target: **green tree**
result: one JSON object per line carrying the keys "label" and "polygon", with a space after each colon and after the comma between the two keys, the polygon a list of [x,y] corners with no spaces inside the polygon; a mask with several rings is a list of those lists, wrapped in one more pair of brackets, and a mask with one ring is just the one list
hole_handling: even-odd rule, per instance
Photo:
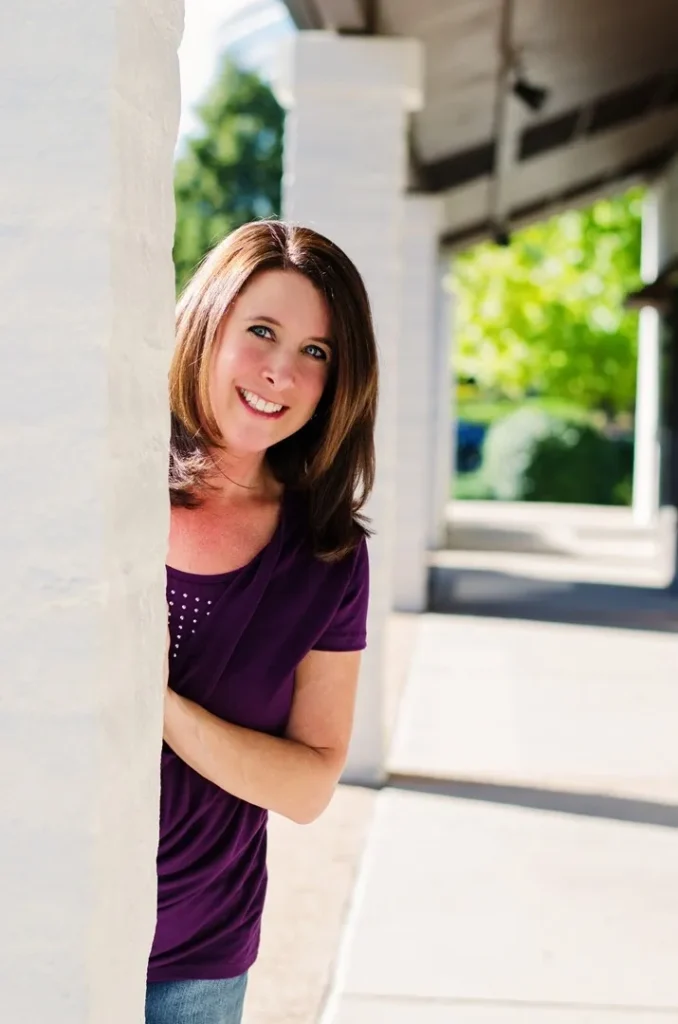
{"label": "green tree", "polygon": [[624,296],[639,285],[641,191],[637,189],[623,196],[598,202],[585,211],[571,211],[515,233],[508,248],[485,243],[457,258],[454,277],[458,300],[457,369],[460,375],[474,378],[480,387],[518,400],[530,392],[568,399],[590,409],[604,409],[609,415],[634,408],[637,335],[637,316],[623,309]]}
{"label": "green tree", "polygon": [[188,140],[184,154],[177,161],[175,171],[175,191],[177,218],[174,251],[177,285],[180,290],[205,254],[228,233],[249,220],[279,215],[281,196],[283,113],[270,88],[254,73],[239,68],[231,60],[226,60],[204,103],[196,110],[202,123],[199,135]]}

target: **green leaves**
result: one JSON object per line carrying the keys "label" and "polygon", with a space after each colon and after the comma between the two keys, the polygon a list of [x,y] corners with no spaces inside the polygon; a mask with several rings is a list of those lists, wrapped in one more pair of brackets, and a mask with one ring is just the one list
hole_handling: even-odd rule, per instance
{"label": "green leaves", "polygon": [[227,59],[205,101],[198,109],[203,132],[188,141],[185,152],[177,162],[175,170],[175,193],[177,217],[174,250],[177,286],[180,291],[206,252],[231,231],[250,220],[279,215],[281,199],[282,147],[284,115],[269,87],[255,74],[241,69]]}
{"label": "green leaves", "polygon": [[630,411],[634,405],[637,316],[622,309],[625,295],[639,285],[641,191],[635,190],[622,197],[600,201],[586,211],[571,211],[516,233],[507,249],[486,243],[457,258],[454,266],[455,289],[458,297],[457,342],[457,368],[460,375],[475,378],[480,386],[518,400],[533,391],[578,401],[588,407],[615,412]]}

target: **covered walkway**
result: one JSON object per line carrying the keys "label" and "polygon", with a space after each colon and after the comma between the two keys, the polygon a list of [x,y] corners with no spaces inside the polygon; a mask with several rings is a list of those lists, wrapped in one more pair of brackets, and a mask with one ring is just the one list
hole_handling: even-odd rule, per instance
{"label": "covered walkway", "polygon": [[678,753],[676,749],[678,634],[649,631],[428,615],[423,617],[389,762],[390,782],[379,797],[325,1024],[571,1024],[636,1024],[678,1020],[678,976],[674,968],[678,939]]}
{"label": "covered walkway", "polygon": [[[445,547],[450,464],[450,298],[442,285],[454,248],[488,236],[505,245],[514,226],[638,181],[650,184],[644,267],[649,280],[678,254],[678,19],[669,0],[287,0],[299,30],[281,61],[276,89],[287,110],[283,213],[320,228],[346,249],[364,275],[372,299],[382,363],[377,482],[370,510],[378,532],[372,547],[370,634],[346,779],[367,788],[345,788],[330,815],[315,831],[273,829],[272,853],[305,849],[270,906],[279,923],[252,987],[251,1024],[313,1024],[333,977],[325,1024],[544,1021],[548,1023],[678,1020],[675,633],[649,628],[499,622],[485,600],[472,619],[431,617],[427,612],[430,553]],[[148,952],[155,925],[158,780],[166,622],[164,563],[168,522],[166,373],[174,330],[173,160],[179,111],[178,53],[183,1],[9,0],[0,14],[0,106],[3,112],[2,319],[5,396],[0,411],[3,486],[2,706],[0,846],[3,852],[0,974],[4,1014],[16,1024],[131,1024],[141,1017]],[[661,505],[678,505],[678,305],[673,274],[643,294],[638,374],[639,510],[650,523]],[[393,678],[389,619],[394,608],[421,615],[394,746],[387,757]],[[331,967],[365,836],[368,845],[338,974]]]}
{"label": "covered walkway", "polygon": [[[678,1020],[678,751],[674,740],[678,709],[678,600],[660,589],[669,554],[656,531],[616,569],[622,580],[602,582],[597,551],[578,551],[567,580],[542,564],[541,584],[548,584],[527,618],[519,606],[521,581],[536,581],[531,551],[492,552],[493,564],[509,583],[501,608],[476,606],[473,614],[429,614],[394,619],[389,634],[388,703],[399,705],[389,750],[387,784],[379,792],[342,787],[327,817],[301,836],[276,820],[272,832],[273,903],[266,921],[263,956],[253,975],[248,1024],[477,1024],[651,1024]],[[588,587],[596,589],[598,614],[607,613],[608,626],[593,625]],[[565,509],[541,520],[562,535]],[[648,603],[624,601],[627,592],[652,596]],[[562,592],[568,592],[569,622],[562,622]],[[494,540],[503,510],[494,509]],[[526,533],[530,518],[524,509],[521,526]]]}
{"label": "covered walkway", "polygon": [[[481,611],[489,599],[483,588],[501,592],[504,582],[463,568],[447,513],[451,465],[453,310],[443,281],[455,251],[488,237],[505,246],[518,226],[642,182],[649,186],[643,233],[643,276],[652,282],[678,251],[678,22],[670,0],[602,0],[594,5],[584,0],[428,0],[415,4],[398,0],[286,0],[299,31],[284,54],[277,80],[279,98],[288,111],[283,194],[285,215],[311,223],[337,240],[356,259],[371,292],[381,349],[382,394],[378,440],[378,482],[370,510],[374,520],[371,633],[346,779],[374,783],[384,779],[385,623],[390,609],[417,613],[432,609]],[[660,510],[677,505],[678,317],[673,283],[662,278],[660,288],[641,295],[634,477],[634,528],[676,522]],[[649,595],[624,593],[632,615]],[[619,599],[588,589],[590,602]],[[545,588],[532,586],[533,599],[540,602]],[[675,579],[675,562],[663,584]]]}

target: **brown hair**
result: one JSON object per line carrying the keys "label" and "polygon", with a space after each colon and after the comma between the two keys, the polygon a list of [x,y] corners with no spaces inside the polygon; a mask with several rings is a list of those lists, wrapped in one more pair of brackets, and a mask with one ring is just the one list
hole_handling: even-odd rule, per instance
{"label": "brown hair", "polygon": [[170,446],[170,494],[172,504],[198,508],[207,473],[213,466],[208,457],[207,446],[224,447],[209,399],[209,371],[220,324],[229,308],[255,274],[272,269],[294,270],[306,276],[327,302],[334,352],[328,382],[313,419],[296,433],[268,449],[265,457],[274,476],[287,489],[307,494],[308,522],[315,554],[324,561],[337,561],[354,549],[369,529],[361,512],[374,482],[374,431],[378,386],[377,353],[369,301],[361,276],[346,255],[327,238],[309,229],[274,220],[248,223],[228,236],[208,254],[181,295],[177,309],[176,342],[169,381],[172,428]]}

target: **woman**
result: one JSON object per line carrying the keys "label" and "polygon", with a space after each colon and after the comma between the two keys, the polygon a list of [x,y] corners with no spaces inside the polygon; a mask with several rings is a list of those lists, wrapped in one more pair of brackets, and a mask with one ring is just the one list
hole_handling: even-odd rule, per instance
{"label": "woman", "polygon": [[337,247],[316,232],[278,222],[259,222],[239,228],[207,257],[179,301],[176,348],[170,372],[172,423],[170,485],[172,506],[167,568],[169,668],[162,760],[157,929],[148,967],[146,1024],[237,1024],[241,1019],[247,973],[256,958],[266,884],[266,822],[269,809],[300,823],[312,822],[327,806],[343,768],[349,740],[368,603],[367,530],[360,511],[373,484],[377,359],[368,299],[358,271]]}

